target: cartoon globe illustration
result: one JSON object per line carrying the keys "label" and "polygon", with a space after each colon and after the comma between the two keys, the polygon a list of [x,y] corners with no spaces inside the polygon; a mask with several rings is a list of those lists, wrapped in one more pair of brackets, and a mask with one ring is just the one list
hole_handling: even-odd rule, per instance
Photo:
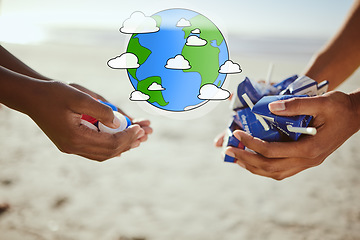
{"label": "cartoon globe illustration", "polygon": [[[185,9],[169,9],[157,13],[147,18],[140,12],[133,13],[131,17],[125,21],[120,31],[124,33],[133,33],[128,43],[125,60],[128,64],[135,60],[132,66],[127,67],[128,76],[134,89],[130,96],[130,100],[137,101],[146,101],[157,108],[174,112],[181,112],[190,110],[201,106],[210,100],[223,100],[229,97],[229,92],[221,88],[226,78],[226,74],[234,70],[228,60],[229,56],[226,42],[220,30],[206,17],[196,12]],[[136,19],[143,24],[130,22]],[[240,66],[230,62],[238,67],[237,72],[241,71]],[[144,22],[144,18],[151,21]]]}

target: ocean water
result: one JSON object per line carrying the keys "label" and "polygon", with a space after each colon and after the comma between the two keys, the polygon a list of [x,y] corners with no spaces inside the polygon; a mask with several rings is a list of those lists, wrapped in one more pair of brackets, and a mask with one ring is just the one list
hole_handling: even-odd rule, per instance
{"label": "ocean water", "polygon": [[[273,36],[253,36],[230,33],[230,34],[224,36],[228,46],[230,58],[233,56],[240,56],[258,58],[256,57],[286,60],[299,60],[303,61],[308,59],[326,43],[327,39],[323,38],[308,38]],[[41,33],[42,37],[33,43],[69,44],[74,45],[87,45],[97,47],[112,47],[121,53],[126,51],[126,45],[131,35],[122,34],[118,29],[111,30],[105,29],[88,29],[66,28],[52,28],[50,29],[43,29]]]}

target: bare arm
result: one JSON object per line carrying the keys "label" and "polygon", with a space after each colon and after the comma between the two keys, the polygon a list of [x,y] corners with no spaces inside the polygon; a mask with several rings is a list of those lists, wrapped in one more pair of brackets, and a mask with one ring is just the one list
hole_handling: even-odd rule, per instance
{"label": "bare arm", "polygon": [[[236,158],[238,164],[255,174],[270,177],[279,180],[289,177],[309,168],[320,164],[349,138],[360,130],[360,89],[349,94],[333,91],[320,96],[305,98],[295,98],[288,100],[274,102],[268,105],[273,114],[285,116],[308,115],[313,115],[312,126],[317,128],[316,136],[302,136],[297,142],[267,142],[239,130],[235,131],[234,135],[247,147],[255,152],[246,151],[238,148],[230,147],[226,150],[226,154]],[[305,75],[319,82],[328,80],[330,84],[330,90],[334,89],[349,77],[360,66],[360,0],[356,0],[348,16],[340,30],[316,56],[307,69]]]}
{"label": "bare arm", "polygon": [[353,5],[347,17],[342,26],[337,33],[315,57],[306,70],[303,74],[319,82],[325,80],[329,80],[329,90],[333,90],[350,76],[360,65],[360,0],[356,0]]}
{"label": "bare arm", "polygon": [[95,131],[88,128],[80,123],[82,114],[90,115],[94,117],[110,127],[116,127],[120,124],[116,122],[111,109],[97,101],[88,95],[68,85],[54,81],[44,81],[32,78],[12,71],[0,66],[0,102],[11,108],[26,114],[33,119],[49,138],[62,152],[76,154],[91,159],[102,161],[117,156],[131,148],[138,147],[146,132],[138,125],[133,125],[124,131],[112,135]]}
{"label": "bare arm", "polygon": [[103,97],[81,86],[74,84],[72,86],[55,81],[40,74],[25,64],[0,45],[0,103],[26,114],[32,118],[50,139],[62,152],[76,154],[91,159],[102,161],[117,156],[131,148],[137,147],[142,142],[147,140],[147,135],[151,133],[152,129],[148,120],[138,121],[133,121],[134,125],[122,132],[112,135],[91,130],[80,123],[82,114],[90,115],[108,126],[116,128],[119,123],[113,122],[115,118],[111,109],[107,106],[95,100],[93,97],[107,101]]}
{"label": "bare arm", "polygon": [[43,80],[51,80],[51,79],[42,75],[31,68],[25,64],[20,60],[13,55],[0,45],[0,66],[4,67],[5,68],[21,74],[27,76],[38,79]]}

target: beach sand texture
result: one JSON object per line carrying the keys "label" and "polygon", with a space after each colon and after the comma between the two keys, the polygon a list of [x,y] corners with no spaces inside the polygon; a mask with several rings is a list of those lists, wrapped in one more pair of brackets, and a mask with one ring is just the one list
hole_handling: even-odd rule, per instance
{"label": "beach sand texture", "polygon": [[[201,117],[187,120],[173,119],[144,111],[139,104],[127,100],[132,88],[125,71],[109,69],[106,65],[107,60],[123,52],[122,47],[60,44],[24,45],[3,44],[6,48],[32,67],[47,76],[63,81],[75,82],[99,93],[131,115],[151,119],[154,132],[139,148],[125,153],[120,157],[101,163],[90,161],[80,157],[61,153],[29,117],[4,107],[0,108],[0,203],[8,202],[11,208],[0,215],[0,240],[61,240],[145,240],[215,240],[222,239],[231,240],[328,239],[360,239],[360,151],[359,147],[360,135],[356,134],[336,151],[321,165],[279,182],[252,174],[236,165],[222,162],[221,149],[213,148],[213,138],[226,128],[231,116],[228,102],[222,101],[209,113]],[[229,77],[226,81],[231,91],[246,76],[256,79],[266,78],[268,62],[273,61],[275,65],[273,79],[280,80],[295,73],[301,73],[308,59],[294,60],[236,55],[230,55],[233,61],[240,63],[243,73]],[[338,89],[348,92],[359,87],[360,75],[358,71]]]}

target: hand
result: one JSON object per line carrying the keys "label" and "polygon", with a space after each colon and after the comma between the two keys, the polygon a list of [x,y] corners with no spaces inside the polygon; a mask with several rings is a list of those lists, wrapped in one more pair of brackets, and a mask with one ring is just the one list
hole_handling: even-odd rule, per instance
{"label": "hand", "polygon": [[223,145],[223,143],[225,135],[225,131],[224,131],[220,133],[215,137],[214,141],[214,145],[217,147],[222,147]]}
{"label": "hand", "polygon": [[279,180],[289,177],[311,167],[317,166],[323,162],[326,158],[346,141],[350,137],[360,129],[360,116],[357,104],[353,100],[352,96],[339,92],[331,92],[322,96],[305,98],[296,98],[284,101],[279,101],[271,103],[269,107],[274,114],[286,116],[292,116],[305,114],[313,116],[312,126],[317,128],[317,134],[314,136],[302,136],[297,142],[267,142],[252,136],[242,131],[236,130],[234,134],[246,147],[255,151],[256,153],[232,147],[227,148],[225,153],[236,158],[238,164],[253,173]]}
{"label": "hand", "polygon": [[[36,87],[33,91],[34,96],[32,100],[31,107],[24,111],[27,114],[33,119],[51,140],[62,152],[74,154],[98,161],[102,161],[117,156],[130,149],[139,146],[141,141],[143,141],[146,135],[144,130],[138,124],[134,124],[124,131],[114,134],[101,133],[90,129],[80,123],[82,114],[90,115],[110,127],[116,128],[120,124],[113,119],[115,119],[111,108],[97,101],[88,95],[68,85],[59,82],[49,81],[37,81]],[[144,127],[150,124],[142,123]]]}
{"label": "hand", "polygon": [[[119,112],[124,115],[125,115],[131,120],[133,124],[137,124],[138,125],[143,129],[145,133],[143,137],[140,138],[140,142],[144,142],[147,140],[149,133],[150,135],[153,131],[153,130],[150,126],[150,121],[148,120],[143,119],[139,120],[135,119],[135,120],[131,117],[125,113],[119,108],[118,107],[118,112]],[[100,95],[82,86],[77,84],[71,83],[70,86],[74,87],[79,90],[90,95],[91,96],[95,98],[105,102],[110,102]]]}

